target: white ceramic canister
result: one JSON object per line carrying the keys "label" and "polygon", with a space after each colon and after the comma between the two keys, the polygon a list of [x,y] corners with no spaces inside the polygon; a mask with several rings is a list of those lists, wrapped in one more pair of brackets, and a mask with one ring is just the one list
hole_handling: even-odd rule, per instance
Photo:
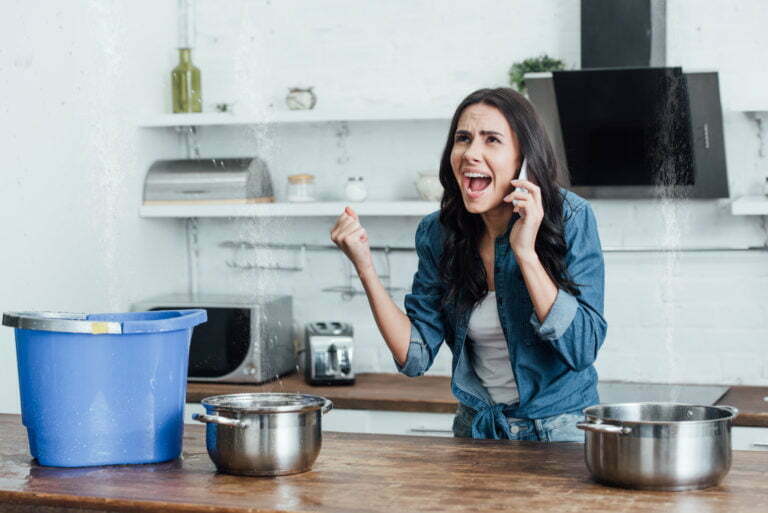
{"label": "white ceramic canister", "polygon": [[425,171],[423,172],[419,172],[420,178],[414,183],[422,200],[429,201],[441,201],[443,193],[443,188],[440,182],[438,172],[436,171]]}
{"label": "white ceramic canister", "polygon": [[357,202],[364,201],[367,197],[367,189],[362,176],[357,177],[349,177],[344,191],[346,199],[350,201]]}

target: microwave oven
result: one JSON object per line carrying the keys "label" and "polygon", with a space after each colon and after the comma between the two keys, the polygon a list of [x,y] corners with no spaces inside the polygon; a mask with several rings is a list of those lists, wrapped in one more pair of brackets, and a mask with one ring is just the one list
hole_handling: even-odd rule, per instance
{"label": "microwave oven", "polygon": [[172,310],[190,308],[205,308],[208,318],[207,322],[195,327],[191,337],[188,372],[188,380],[195,381],[238,383],[262,383],[294,371],[297,366],[292,334],[293,324],[291,296],[184,295],[176,294],[153,298],[133,305],[133,311]]}

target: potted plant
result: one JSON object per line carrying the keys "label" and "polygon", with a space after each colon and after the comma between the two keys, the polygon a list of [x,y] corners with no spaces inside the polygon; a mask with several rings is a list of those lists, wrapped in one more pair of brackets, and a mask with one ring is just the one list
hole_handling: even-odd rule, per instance
{"label": "potted plant", "polygon": [[562,70],[566,67],[561,60],[552,58],[545,54],[539,56],[526,59],[520,62],[513,63],[509,71],[509,76],[510,84],[514,86],[521,93],[525,93],[525,82],[524,77],[525,73],[534,72],[542,72]]}

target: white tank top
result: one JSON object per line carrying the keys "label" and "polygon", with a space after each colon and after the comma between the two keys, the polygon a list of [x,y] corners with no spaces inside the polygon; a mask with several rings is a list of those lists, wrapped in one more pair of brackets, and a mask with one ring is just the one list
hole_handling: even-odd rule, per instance
{"label": "white tank top", "polygon": [[517,402],[519,398],[506,340],[500,322],[496,302],[495,291],[489,291],[487,295],[480,301],[471,314],[468,327],[468,334],[472,341],[469,346],[469,351],[473,367],[481,382],[488,391],[494,402],[508,404]]}

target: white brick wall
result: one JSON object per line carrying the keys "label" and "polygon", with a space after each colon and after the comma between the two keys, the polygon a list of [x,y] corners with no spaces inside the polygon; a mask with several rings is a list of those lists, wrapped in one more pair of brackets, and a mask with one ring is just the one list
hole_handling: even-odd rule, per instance
{"label": "white brick wall", "polygon": [[[258,86],[263,102],[281,103],[285,87],[297,83],[314,86],[324,108],[442,106],[448,116],[458,99],[476,87],[506,84],[506,70],[511,62],[544,52],[564,59],[572,67],[579,67],[579,1],[371,4],[337,0],[317,11],[304,2],[202,2],[201,37],[198,61],[210,78],[211,68],[231,58],[235,41],[243,42],[233,27],[254,27],[259,44],[268,46],[253,49],[254,62],[259,62]],[[607,252],[606,314],[610,333],[597,365],[602,378],[661,382],[768,384],[768,254],[764,251],[681,252],[682,253]],[[320,196],[339,200],[346,175],[364,175],[372,199],[416,198],[412,183],[418,170],[436,168],[445,136],[446,123],[349,124],[347,137],[338,138],[338,124],[279,127],[270,131],[265,142],[238,130],[205,130],[200,139],[204,154],[223,156],[235,149],[255,149],[268,158],[280,199],[286,175],[303,170],[317,175]],[[695,0],[668,1],[668,64],[720,71],[731,197],[757,192],[768,170],[765,159],[758,156],[757,126],[741,112],[730,110],[756,89],[764,89],[768,63],[759,49],[768,45],[768,12],[760,0],[700,2]],[[344,284],[342,256],[333,253],[311,253],[304,273],[237,273],[223,266],[227,253],[214,245],[229,238],[325,243],[332,219],[271,221],[269,223],[204,221],[201,289],[249,292],[257,289],[294,294],[297,324],[332,316],[355,323],[358,371],[394,371],[392,363],[363,296],[345,302],[321,288]],[[604,247],[764,247],[767,235],[761,219],[730,215],[729,201],[594,201]],[[374,245],[411,245],[417,219],[363,219]],[[392,285],[408,288],[416,265],[414,254],[393,254]],[[225,100],[245,93],[226,80],[207,84],[208,97]],[[450,354],[441,352],[431,373],[450,374]],[[234,16],[224,31],[212,21]],[[370,38],[362,27],[374,27],[379,37]],[[225,79],[231,70],[213,68],[216,74]],[[305,24],[294,23],[298,16],[313,20]],[[234,13],[255,17],[248,23]],[[238,49],[238,56],[248,55],[248,49]]]}
{"label": "white brick wall", "polygon": [[609,322],[609,335],[599,358],[598,369],[603,379],[637,379],[664,382],[765,384],[768,365],[768,286],[768,254],[764,251],[743,252],[691,252],[679,254],[670,273],[664,260],[670,255],[646,253],[610,253],[606,255],[606,316]]}
{"label": "white brick wall", "polygon": [[[144,172],[154,159],[184,156],[180,140],[172,131],[136,129],[140,116],[170,111],[169,72],[176,63],[175,2],[81,2],[59,11],[21,3],[3,5],[0,56],[5,170],[0,176],[0,217],[4,223],[2,311],[23,308],[80,310],[127,309],[133,300],[185,288],[182,222],[137,218]],[[361,2],[357,0],[198,0],[198,35],[193,60],[202,69],[205,110],[220,102],[234,102],[236,111],[265,112],[269,104],[280,106],[289,86],[314,86],[323,110],[387,109],[444,110],[447,117],[459,99],[477,87],[506,84],[509,64],[545,52],[579,67],[579,0],[535,2],[519,0]],[[598,362],[602,377],[656,381],[768,384],[766,252],[683,253],[663,290],[665,253],[612,253],[606,255],[609,338]],[[338,123],[258,129],[205,128],[199,134],[202,156],[260,155],[269,161],[279,199],[283,199],[286,175],[300,171],[316,173],[321,197],[336,200],[348,175],[364,175],[372,199],[417,197],[413,185],[418,171],[436,168],[445,135],[445,122],[351,123],[346,136]],[[691,69],[714,69],[720,72],[731,196],[757,193],[768,170],[767,158],[761,158],[755,122],[733,108],[766,99],[768,10],[763,0],[668,0],[668,63]],[[212,292],[280,292],[294,294],[297,323],[337,316],[356,324],[359,371],[395,370],[362,297],[347,302],[320,289],[344,283],[341,256],[331,253],[311,254],[304,273],[235,273],[223,264],[229,255],[216,244],[228,238],[326,242],[331,219],[295,219],[288,221],[202,221],[201,290]],[[659,244],[763,246],[767,236],[760,219],[731,216],[726,202],[693,201],[674,204],[678,223],[671,231],[658,202],[603,201],[594,203],[605,246],[624,247]],[[11,330],[0,331],[0,411],[18,411],[18,395]],[[417,219],[365,219],[375,244],[411,244]],[[393,286],[409,287],[416,261],[412,254],[393,254]],[[443,351],[432,371],[450,373],[450,357]]]}

